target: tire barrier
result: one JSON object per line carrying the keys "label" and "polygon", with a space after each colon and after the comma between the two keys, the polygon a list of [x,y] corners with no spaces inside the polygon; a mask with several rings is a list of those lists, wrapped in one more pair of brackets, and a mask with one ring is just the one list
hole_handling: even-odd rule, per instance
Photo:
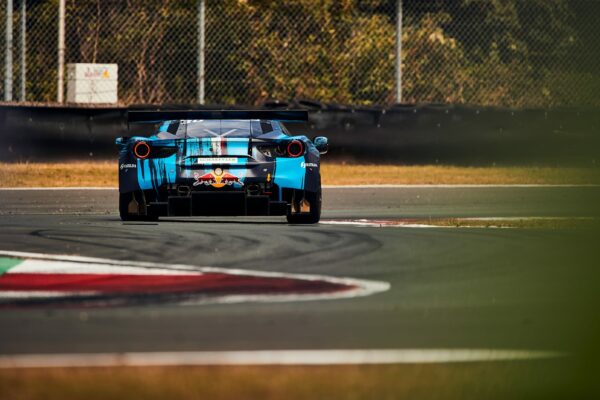
{"label": "tire barrier", "polygon": [[[600,146],[600,113],[595,109],[511,109],[447,104],[397,105],[387,108],[366,108],[302,100],[295,102],[270,101],[264,104],[262,109],[299,108],[310,110],[308,124],[289,124],[288,128],[293,132],[303,133],[310,137],[328,136],[330,144],[330,157],[365,162],[388,162],[417,164],[446,163],[469,165],[512,164],[593,165],[598,161]],[[103,158],[116,158],[115,138],[119,136],[150,134],[155,127],[136,125],[134,134],[128,130],[125,107],[100,108],[34,106],[0,106],[0,161],[32,161]],[[204,109],[187,105],[166,105],[159,109]],[[128,109],[158,109],[150,106],[135,105]]]}

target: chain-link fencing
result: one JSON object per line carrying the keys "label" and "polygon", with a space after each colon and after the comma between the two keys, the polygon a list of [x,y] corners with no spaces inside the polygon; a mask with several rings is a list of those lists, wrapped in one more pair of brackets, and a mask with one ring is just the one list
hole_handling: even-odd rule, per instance
{"label": "chain-link fencing", "polygon": [[[600,12],[600,2],[589,0],[278,0],[64,0],[64,78],[59,85],[60,0],[0,0],[0,54],[2,62],[0,96],[6,100],[7,76],[12,76],[12,101],[52,103],[58,101],[61,86],[66,101],[73,101],[77,94],[70,81],[84,78],[97,82],[76,90],[102,92],[118,78],[118,102],[122,104],[145,103],[197,103],[231,105],[258,105],[271,100],[289,101],[303,99],[329,103],[388,106],[397,102],[414,103],[465,103],[517,107],[600,106],[600,27],[596,20]],[[7,4],[12,2],[12,68],[7,68]],[[70,63],[115,64],[117,69],[85,69],[79,72],[68,69]],[[22,2],[27,1],[24,25]]]}

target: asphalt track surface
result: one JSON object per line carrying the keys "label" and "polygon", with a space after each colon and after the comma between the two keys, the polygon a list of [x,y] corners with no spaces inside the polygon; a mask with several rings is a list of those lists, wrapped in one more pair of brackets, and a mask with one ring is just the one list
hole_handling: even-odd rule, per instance
{"label": "asphalt track surface", "polygon": [[[0,250],[76,255],[114,259],[348,277],[389,282],[391,290],[362,298],[299,302],[225,304],[182,306],[174,304],[128,307],[14,309],[0,311],[0,354],[18,354],[295,349],[386,349],[478,348],[543,350],[564,352],[592,368],[599,353],[597,231],[590,229],[547,230],[525,229],[381,228],[322,224],[311,226],[290,226],[281,218],[220,218],[164,219],[157,223],[121,223],[116,212],[117,191],[108,190],[0,190]],[[437,217],[598,217],[600,206],[600,187],[555,187],[401,188],[331,188],[324,191],[324,219],[363,219]]]}

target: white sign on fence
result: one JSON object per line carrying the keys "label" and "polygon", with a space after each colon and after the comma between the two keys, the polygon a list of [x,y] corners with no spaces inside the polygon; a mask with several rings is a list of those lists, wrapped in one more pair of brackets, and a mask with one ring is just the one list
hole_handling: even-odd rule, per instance
{"label": "white sign on fence", "polygon": [[118,103],[118,64],[101,64],[75,63],[67,65],[67,102],[74,103]]}

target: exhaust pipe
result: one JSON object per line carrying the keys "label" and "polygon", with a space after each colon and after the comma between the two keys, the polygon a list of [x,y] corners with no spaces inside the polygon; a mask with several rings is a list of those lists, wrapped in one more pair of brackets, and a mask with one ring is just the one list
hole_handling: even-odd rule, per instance
{"label": "exhaust pipe", "polygon": [[190,196],[191,191],[189,186],[183,185],[181,185],[177,187],[177,192],[178,196],[186,197]]}
{"label": "exhaust pipe", "polygon": [[261,189],[260,185],[256,184],[252,184],[247,187],[247,191],[248,195],[260,195],[261,193]]}

